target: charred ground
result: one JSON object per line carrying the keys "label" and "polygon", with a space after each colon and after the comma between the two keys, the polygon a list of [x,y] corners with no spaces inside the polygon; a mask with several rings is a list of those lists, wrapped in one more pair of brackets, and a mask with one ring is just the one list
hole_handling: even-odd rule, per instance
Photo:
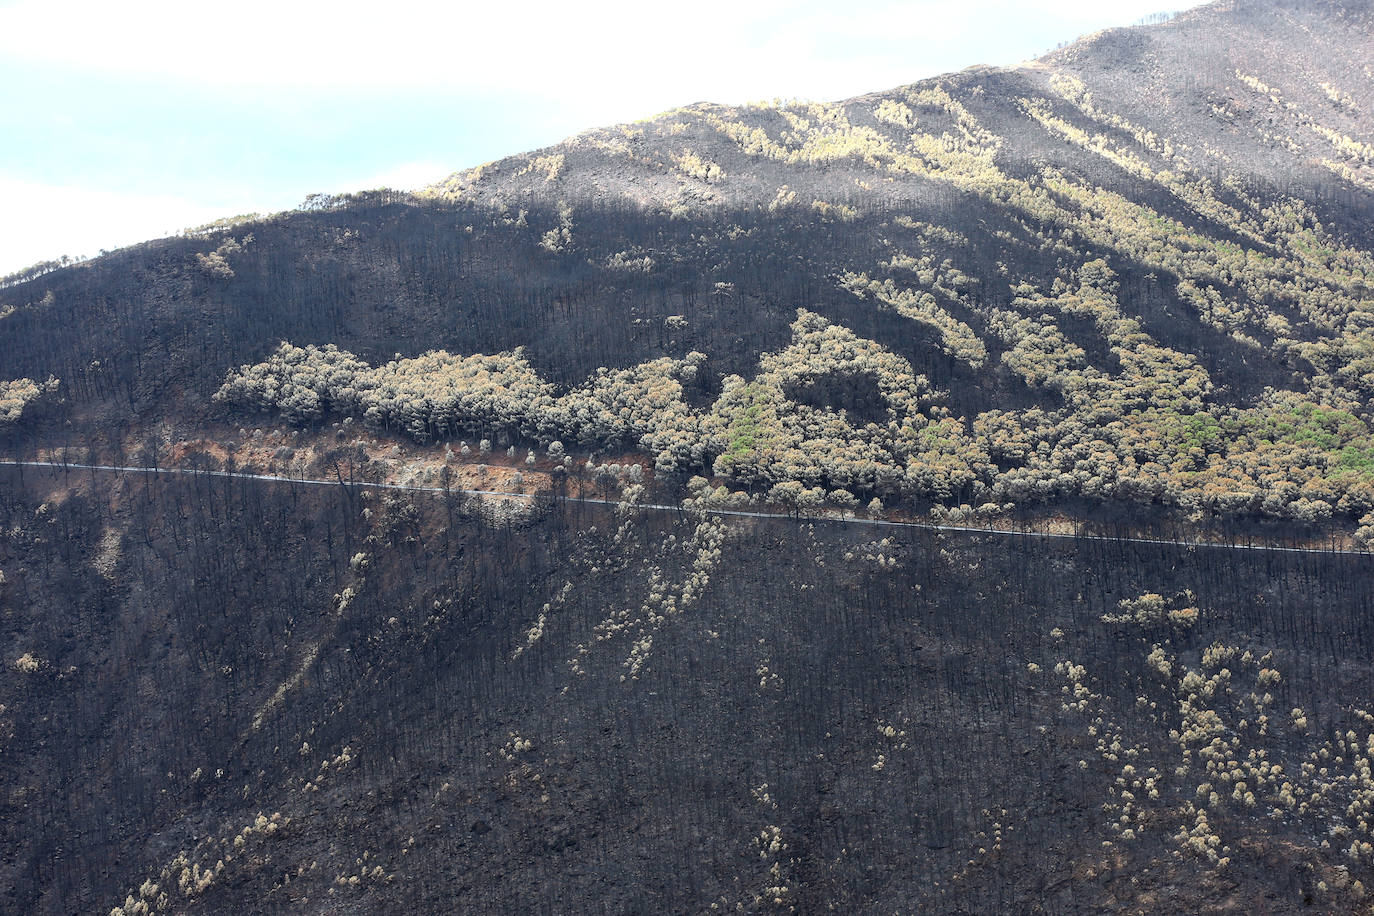
{"label": "charred ground", "polygon": [[[779,513],[1112,520],[1123,535],[1158,524],[1243,537],[1374,537],[1374,73],[1368,3],[1216,3],[1159,25],[1097,34],[1019,69],[980,68],[835,104],[695,105],[465,172],[421,193],[315,198],[295,213],[221,224],[73,265],[44,266],[0,284],[0,442],[6,456],[250,466],[340,479],[336,489],[207,477],[116,478],[0,467],[0,880],[6,910],[41,912],[697,911],[1218,912],[1355,911],[1374,878],[1369,557],[867,530],[817,519],[721,520],[703,507],[771,504]],[[450,495],[400,497],[349,486],[354,476],[462,475],[489,458],[505,486],[547,490],[516,511]],[[568,479],[624,501],[619,511],[557,499]],[[635,508],[648,498],[686,500],[679,515]]]}

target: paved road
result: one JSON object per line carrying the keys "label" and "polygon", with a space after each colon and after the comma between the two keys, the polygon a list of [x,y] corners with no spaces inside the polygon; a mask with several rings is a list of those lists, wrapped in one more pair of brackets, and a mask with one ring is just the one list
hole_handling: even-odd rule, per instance
{"label": "paved road", "polygon": [[[1050,532],[874,519],[804,515],[801,519],[876,527],[911,528],[938,531],[1024,538],[1124,542],[1182,547],[1312,554],[1339,554],[1369,556],[1369,551],[1339,549],[1332,547],[1303,547],[1268,544],[1236,544],[1217,542]],[[339,481],[242,472],[180,468],[98,465],[0,459],[0,466],[25,467],[140,474],[156,476],[160,474],[227,478],[321,486],[339,486]],[[349,485],[373,489],[431,493],[444,493],[443,487],[364,482],[355,482]],[[772,519],[793,517],[777,513],[713,508],[704,511],[717,516]],[[454,488],[449,491],[466,495],[534,499],[533,494],[504,491]],[[667,504],[635,504],[639,510],[674,512],[682,511],[682,506]],[[568,501],[609,506],[619,505],[619,501],[587,497],[565,497]]]}

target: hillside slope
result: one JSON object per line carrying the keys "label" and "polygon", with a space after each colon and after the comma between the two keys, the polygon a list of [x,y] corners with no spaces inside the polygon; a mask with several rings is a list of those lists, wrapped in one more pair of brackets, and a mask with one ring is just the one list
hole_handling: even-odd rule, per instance
{"label": "hillside slope", "polygon": [[[1364,545],[1374,538],[1374,21],[1369,3],[1223,0],[1161,24],[1099,33],[1017,69],[978,68],[838,103],[685,107],[460,173],[426,191],[311,199],[300,211],[224,224],[0,283],[0,456],[202,469],[235,467],[338,482],[330,487],[201,475],[114,475],[0,466],[0,909],[16,912],[928,912],[1357,912],[1374,886],[1374,597]],[[1121,539],[1025,540],[843,524],[859,512],[896,519],[993,520],[1066,532],[1084,522]],[[1130,540],[1142,530],[1342,544],[1349,552],[1295,554]],[[370,491],[377,480],[446,488],[442,495]],[[460,488],[522,491],[506,502],[464,498]],[[754,507],[763,517],[722,519],[703,508]],[[616,508],[561,499],[579,493],[608,498]]]}
{"label": "hillside slope", "polygon": [[[313,202],[309,211],[158,243],[9,287],[0,327],[12,377],[59,384],[71,408],[64,441],[95,444],[121,413],[191,431],[208,415],[235,422],[225,405],[276,412],[304,424],[350,414],[374,428],[427,440],[472,437],[640,451],[663,472],[707,475],[746,490],[801,485],[812,502],[838,489],[891,505],[1052,506],[1079,500],[1170,507],[1196,517],[1270,517],[1355,531],[1374,507],[1372,223],[1371,34],[1368,5],[1255,2],[1213,4],[1161,25],[1104,32],[1018,70],[980,68],[849,101],[742,108],[696,105],[459,174],[415,199],[387,193]],[[524,392],[495,406],[461,387]]]}
{"label": "hillside slope", "polygon": [[881,537],[832,524],[611,512],[564,503],[514,526],[490,524],[462,501],[187,478],[109,482],[3,470],[0,603],[18,656],[2,684],[5,909],[17,912],[596,912],[738,910],[753,912],[1227,912],[1354,911],[1374,875],[1371,857],[1371,596],[1364,557],[1233,554],[1127,543],[1018,541],[905,530]]}
{"label": "hillside slope", "polygon": [[836,103],[784,103],[733,108],[705,103],[669,111],[645,121],[589,131],[552,147],[457,173],[431,190],[445,196],[480,199],[498,205],[552,198],[587,204],[623,199],[638,206],[669,208],[767,206],[785,183],[805,206],[814,199],[894,210],[950,198],[966,203],[1015,179],[1034,180],[1047,165],[1155,207],[1194,209],[1188,187],[1228,176],[1262,193],[1339,198],[1343,209],[1368,205],[1370,108],[1373,12],[1365,1],[1222,0],[1179,15],[1161,25],[1104,30],[1018,68],[972,67],[961,72]]}

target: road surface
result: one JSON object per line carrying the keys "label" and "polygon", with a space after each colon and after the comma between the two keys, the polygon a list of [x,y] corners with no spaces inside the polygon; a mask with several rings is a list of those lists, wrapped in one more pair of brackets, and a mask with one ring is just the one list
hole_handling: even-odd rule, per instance
{"label": "road surface", "polygon": [[[1065,533],[851,517],[845,518],[813,515],[791,516],[778,513],[717,508],[699,510],[717,516],[749,518],[809,520],[875,527],[904,528],[1022,538],[1123,542],[1197,548],[1315,554],[1369,555],[1369,551],[1342,549],[1333,547],[1307,547],[1249,543],[1245,544],[1207,541]],[[233,471],[158,467],[120,466],[0,459],[0,466],[149,475],[176,475],[213,477],[319,486],[340,486],[339,481]],[[353,482],[348,485],[374,489],[438,494],[445,492],[444,488],[390,483]],[[452,488],[448,491],[473,496],[499,497],[532,500],[535,494],[506,491]],[[634,506],[640,511],[683,512],[681,505],[640,503]],[[617,507],[621,501],[586,497],[563,497],[568,501]]]}

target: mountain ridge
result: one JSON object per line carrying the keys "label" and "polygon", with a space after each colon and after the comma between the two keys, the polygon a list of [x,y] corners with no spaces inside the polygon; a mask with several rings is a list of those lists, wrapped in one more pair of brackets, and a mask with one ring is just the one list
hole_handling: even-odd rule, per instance
{"label": "mountain ridge", "polygon": [[[462,173],[423,196],[387,191],[311,199],[301,210],[161,240],[0,287],[0,457],[0,487],[0,910],[37,913],[398,912],[1359,912],[1374,885],[1374,600],[1365,553],[1209,549],[1190,540],[1309,544],[1374,542],[1374,261],[1369,4],[1218,3],[1162,24],[1089,37],[1029,68],[977,68],[837,103],[686,107]],[[1016,538],[966,529],[1034,524],[1064,537]],[[176,473],[105,474],[82,466],[170,468]],[[860,513],[916,526],[831,524]]]}
{"label": "mountain ridge", "polygon": [[[1369,50],[1369,31],[1359,32],[1360,23],[1369,24],[1369,4],[1360,2],[1338,2],[1311,4],[1259,0],[1237,3],[1220,0],[1188,10],[1160,24],[1105,29],[1080,38],[1066,47],[1048,53],[1024,65],[1005,67],[980,64],[890,90],[880,90],[835,103],[799,102],[799,108],[811,105],[855,106],[882,101],[905,88],[938,86],[943,82],[977,85],[978,77],[1030,80],[1058,68],[1072,75],[1075,61],[1085,53],[1099,60],[1089,68],[1101,77],[1102,63],[1115,63],[1115,55],[1126,53],[1124,62],[1141,69],[1146,65],[1145,56],[1172,55],[1177,58],[1188,51],[1179,44],[1200,38],[1215,42],[1217,33],[1235,28],[1231,38],[1237,46],[1268,39],[1278,19],[1286,19],[1293,31],[1311,30],[1301,19],[1320,15],[1321,24],[1344,29],[1343,37],[1364,39],[1350,42],[1351,60],[1367,59],[1355,47]],[[583,149],[587,143],[615,132],[631,132],[672,119],[674,112],[694,112],[704,115],[750,110],[752,106],[733,107],[704,102],[681,107],[641,121],[585,131],[553,146],[459,172],[421,192],[451,196],[462,193],[458,187],[518,161],[527,167],[532,160]],[[489,189],[471,189],[499,203],[500,183]],[[1313,55],[1310,42],[1294,58],[1310,60]],[[1268,176],[1278,188],[1288,183],[1274,173]],[[1211,61],[1208,68],[1213,76],[1223,75]],[[1157,80],[1161,77],[1158,66],[1148,75]],[[1180,67],[1182,77],[1188,80],[1189,68]],[[1368,74],[1363,72],[1358,82],[1368,82]],[[1308,188],[1319,183],[1308,178]],[[751,202],[768,203],[766,199]]]}
{"label": "mountain ridge", "polygon": [[[646,448],[665,471],[701,471],[746,485],[803,483],[882,497],[1002,504],[1087,496],[1169,502],[1195,512],[1288,515],[1306,523],[1365,516],[1373,376],[1362,367],[1370,346],[1368,307],[1374,259],[1366,249],[1374,146],[1345,131],[1367,128],[1370,83],[1262,78],[1213,60],[1196,73],[1174,63],[1225,34],[1227,54],[1244,55],[1280,31],[1293,46],[1282,67],[1314,65],[1312,22],[1344,39],[1364,5],[1293,6],[1259,1],[1209,6],[1159,25],[1109,31],[1047,56],[1060,70],[978,68],[835,104],[679,108],[643,123],[588,131],[562,145],[470,170],[434,188],[403,221],[448,223],[462,235],[426,242],[440,259],[460,259],[441,277],[362,250],[359,228],[329,227],[334,239],[298,263],[323,263],[360,281],[344,329],[395,321],[394,350],[414,354],[425,336],[445,345],[439,356],[384,363],[377,334],[327,335],[272,356],[258,336],[237,371],[222,362],[186,393],[220,400],[314,420],[331,410],[428,439],[486,425],[501,437],[575,438],[592,447],[605,430],[586,420],[627,384],[660,386],[659,414],[614,423],[613,442]],[[537,410],[469,415],[470,396],[430,416],[411,416],[393,393],[398,382],[416,405],[439,398],[415,372],[495,372],[493,358],[460,355],[521,349],[496,388],[520,376],[533,392],[549,380],[571,389]],[[263,310],[286,263],[245,280],[261,243],[217,229],[218,247],[193,253],[190,273],[172,266],[165,310],[191,299],[241,295]],[[739,449],[738,399],[767,362],[780,372],[762,388],[781,405],[828,378],[808,420],[771,419],[765,449]],[[796,371],[779,363],[824,337],[852,339],[868,355]],[[1275,188],[1274,162],[1292,170],[1299,191],[1317,171],[1336,193],[1296,196]],[[1202,466],[1160,442],[1201,418]],[[525,324],[488,273],[514,280],[544,317]],[[86,364],[26,368],[26,380],[88,374],[102,357],[76,341]],[[1326,74],[1361,66],[1367,35],[1320,60]],[[920,405],[866,368],[879,353],[904,386],[935,389]],[[1124,74],[1095,60],[1123,41],[1149,70]],[[601,318],[597,297],[612,302],[624,325],[594,343],[587,329]],[[864,468],[799,457],[834,450],[866,455]],[[495,309],[516,320],[476,326],[463,317],[468,309]],[[555,313],[560,331],[591,345],[578,350],[538,327]],[[312,368],[320,359],[346,366],[350,381],[328,380]],[[1155,99],[1165,121],[1135,121],[1141,98]],[[314,320],[337,323],[338,305],[319,301]],[[1207,116],[1182,123],[1168,114],[1186,103]],[[896,435],[871,426],[882,400]],[[440,330],[438,338],[404,329],[414,318]],[[817,437],[802,428],[822,418],[836,433]],[[588,380],[601,369],[623,371],[612,384]],[[299,409],[276,398],[287,389],[309,402]],[[1262,168],[1239,169],[1228,143]],[[468,244],[494,246],[464,267]],[[0,333],[22,325],[13,305]],[[334,200],[312,203],[327,224]],[[569,295],[588,304],[585,311],[556,303]],[[1265,457],[1276,434],[1287,453]],[[1278,484],[1283,463],[1303,470]],[[402,208],[408,197],[373,197]]]}

